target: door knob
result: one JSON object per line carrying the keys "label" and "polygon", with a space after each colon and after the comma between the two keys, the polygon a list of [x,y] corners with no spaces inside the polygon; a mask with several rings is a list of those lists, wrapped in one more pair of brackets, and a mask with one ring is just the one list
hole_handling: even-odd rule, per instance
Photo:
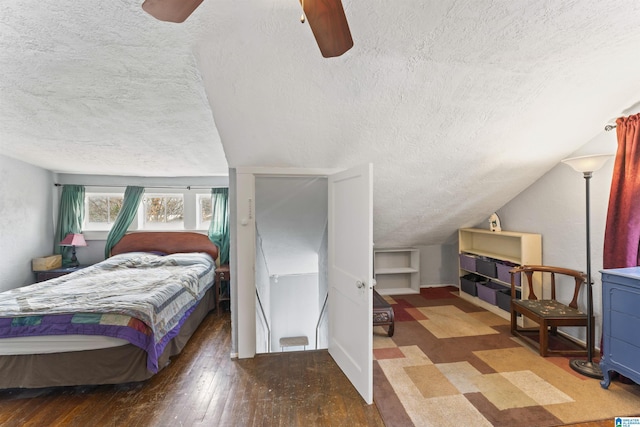
{"label": "door knob", "polygon": [[357,288],[361,289],[361,288],[365,287],[365,283],[364,283],[361,281],[357,281],[356,284]]}

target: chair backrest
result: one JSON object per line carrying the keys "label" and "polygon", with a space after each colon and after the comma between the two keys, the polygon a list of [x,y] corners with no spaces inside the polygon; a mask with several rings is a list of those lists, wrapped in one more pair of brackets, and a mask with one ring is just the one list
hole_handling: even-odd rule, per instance
{"label": "chair backrest", "polygon": [[[586,282],[586,275],[579,271],[560,267],[531,265],[525,265],[514,268],[510,271],[511,275],[512,289],[515,285],[515,274],[524,273],[527,279],[528,291],[528,299],[533,300],[538,300],[533,284],[533,277],[534,273],[538,273],[542,274],[547,273],[550,275],[550,281],[551,299],[556,300],[556,274],[573,277],[575,284],[573,297],[568,306],[577,309],[578,306],[577,301],[581,285]],[[544,290],[544,283],[542,284],[540,299],[544,299],[542,293]]]}

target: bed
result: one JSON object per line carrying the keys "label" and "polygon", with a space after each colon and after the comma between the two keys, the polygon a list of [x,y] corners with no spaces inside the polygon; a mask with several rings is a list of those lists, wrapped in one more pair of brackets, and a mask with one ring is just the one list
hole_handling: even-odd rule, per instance
{"label": "bed", "polygon": [[112,250],[110,259],[61,277],[0,293],[0,389],[127,383],[147,380],[168,365],[171,357],[179,354],[206,315],[216,306],[214,287],[215,260],[219,250],[205,235],[191,232],[143,232],[126,234]]}

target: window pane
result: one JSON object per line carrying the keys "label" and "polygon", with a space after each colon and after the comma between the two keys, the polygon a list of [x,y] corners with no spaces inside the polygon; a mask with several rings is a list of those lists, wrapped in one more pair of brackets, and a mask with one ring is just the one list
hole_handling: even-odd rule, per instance
{"label": "window pane", "polygon": [[87,198],[88,210],[88,222],[95,222],[104,223],[108,222],[108,212],[107,205],[108,207],[107,197],[101,196],[93,196]]}
{"label": "window pane", "polygon": [[109,217],[108,221],[112,223],[116,220],[117,216],[121,209],[123,204],[123,197],[109,197],[108,202],[109,200]]}
{"label": "window pane", "polygon": [[148,197],[145,201],[146,222],[156,223],[159,222],[165,222],[165,216],[164,197]]}
{"label": "window pane", "polygon": [[183,196],[165,196],[159,195],[157,196],[150,196],[145,199],[145,222],[158,224],[163,223],[179,223],[183,222],[184,213]]}
{"label": "window pane", "polygon": [[182,197],[167,197],[166,200],[166,222],[179,222],[183,221],[183,201]]}
{"label": "window pane", "polygon": [[199,201],[200,201],[200,214],[201,222],[211,221],[212,217],[212,204],[211,197],[201,197]]}
{"label": "window pane", "polygon": [[121,209],[123,204],[123,194],[113,193],[86,193],[85,198],[85,213],[83,229],[93,231],[109,230],[117,218],[117,216]]}

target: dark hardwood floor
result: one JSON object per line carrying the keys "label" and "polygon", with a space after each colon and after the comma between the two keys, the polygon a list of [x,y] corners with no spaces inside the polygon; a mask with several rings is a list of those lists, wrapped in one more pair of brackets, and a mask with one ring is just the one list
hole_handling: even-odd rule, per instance
{"label": "dark hardwood floor", "polygon": [[[111,386],[94,386],[22,390],[0,390],[0,426],[270,426],[384,426],[376,405],[366,405],[326,351],[296,352],[260,356],[249,360],[230,360],[230,321],[228,312],[220,316],[212,313],[203,322],[181,354],[173,360],[172,364],[145,383]],[[573,427],[613,427],[613,419],[605,421],[577,424]]]}
{"label": "dark hardwood floor", "polygon": [[11,426],[220,426],[384,426],[376,405],[366,405],[326,351],[280,353],[242,360],[230,360],[230,318],[228,312],[219,316],[212,312],[203,322],[181,354],[173,360],[171,365],[146,382],[126,385],[72,387],[29,390],[0,390],[0,426]]}

